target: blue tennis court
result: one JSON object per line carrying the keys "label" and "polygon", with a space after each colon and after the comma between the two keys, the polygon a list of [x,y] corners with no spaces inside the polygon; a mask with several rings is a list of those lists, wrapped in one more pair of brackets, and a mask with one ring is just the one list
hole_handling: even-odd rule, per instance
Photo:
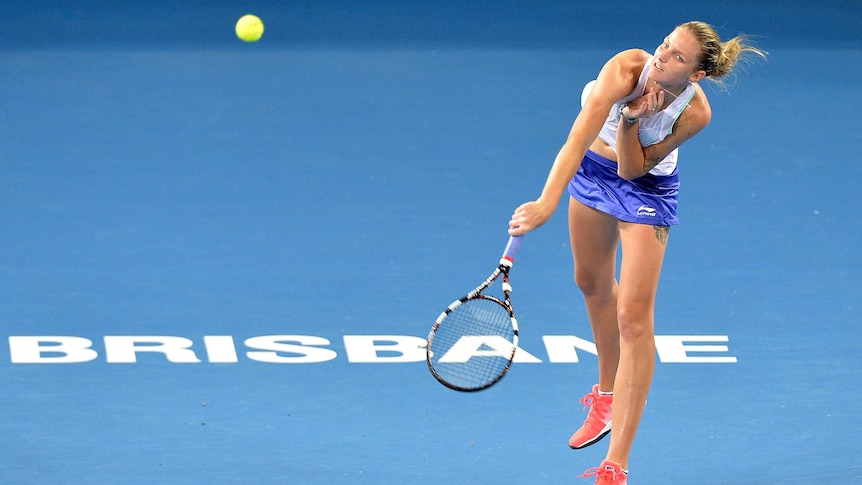
{"label": "blue tennis court", "polygon": [[[573,452],[565,442],[585,417],[579,399],[595,383],[597,367],[584,306],[573,281],[564,203],[549,224],[525,237],[512,277],[523,350],[509,375],[493,389],[466,395],[446,389],[429,376],[420,344],[444,305],[485,278],[505,245],[508,218],[517,204],[536,197],[578,110],[581,88],[613,53],[633,46],[651,50],[678,22],[708,20],[724,36],[749,33],[770,59],[749,66],[727,93],[706,85],[715,116],[708,129],[681,149],[680,225],[672,229],[656,311],[659,364],[631,461],[631,484],[755,484],[862,483],[862,461],[854,432],[862,399],[862,229],[856,100],[862,83],[862,7],[850,1],[691,2],[657,7],[648,16],[633,2],[368,2],[77,2],[9,0],[0,9],[0,417],[0,484],[88,483],[521,484],[591,483],[577,476],[603,459],[606,445]],[[237,18],[251,11],[267,25],[262,41],[245,45],[232,32]]]}

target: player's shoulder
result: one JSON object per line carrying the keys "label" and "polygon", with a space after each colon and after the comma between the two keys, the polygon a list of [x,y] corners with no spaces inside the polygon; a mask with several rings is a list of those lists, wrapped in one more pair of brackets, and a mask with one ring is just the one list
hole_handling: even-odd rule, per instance
{"label": "player's shoulder", "polygon": [[689,106],[684,113],[689,120],[694,123],[705,127],[711,120],[712,113],[710,104],[704,91],[699,84],[694,84],[695,92],[689,104]]}
{"label": "player's shoulder", "polygon": [[617,53],[605,63],[598,76],[596,84],[593,89],[591,97],[602,101],[601,107],[606,113],[607,108],[615,102],[631,93],[637,82],[644,66],[649,56],[647,52],[637,49],[631,49]]}
{"label": "player's shoulder", "polygon": [[712,115],[709,103],[701,87],[697,84],[694,85],[695,92],[688,104],[683,110],[674,125],[674,132],[688,132],[692,134],[698,133],[709,125]]}
{"label": "player's shoulder", "polygon": [[640,73],[649,58],[650,58],[651,54],[641,49],[630,49],[619,52],[608,61],[608,64],[612,64],[622,71],[630,71]]}
{"label": "player's shoulder", "polygon": [[603,67],[602,71],[605,76],[627,85],[637,81],[641,73],[643,68],[650,56],[650,54],[640,49],[629,49],[618,53],[609,59]]}

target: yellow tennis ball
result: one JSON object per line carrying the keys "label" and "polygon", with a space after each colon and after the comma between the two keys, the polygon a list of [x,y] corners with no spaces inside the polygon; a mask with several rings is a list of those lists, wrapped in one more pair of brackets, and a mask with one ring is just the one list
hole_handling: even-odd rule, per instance
{"label": "yellow tennis ball", "polygon": [[238,38],[246,42],[256,42],[262,37],[264,30],[264,25],[260,18],[251,14],[241,16],[236,25],[236,33]]}

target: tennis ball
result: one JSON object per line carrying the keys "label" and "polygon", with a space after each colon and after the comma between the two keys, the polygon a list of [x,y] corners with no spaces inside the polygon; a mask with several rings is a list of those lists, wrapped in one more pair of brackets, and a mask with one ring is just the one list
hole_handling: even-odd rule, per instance
{"label": "tennis ball", "polygon": [[264,30],[264,26],[260,18],[251,14],[241,16],[236,25],[236,33],[238,38],[246,42],[256,42],[262,37]]}

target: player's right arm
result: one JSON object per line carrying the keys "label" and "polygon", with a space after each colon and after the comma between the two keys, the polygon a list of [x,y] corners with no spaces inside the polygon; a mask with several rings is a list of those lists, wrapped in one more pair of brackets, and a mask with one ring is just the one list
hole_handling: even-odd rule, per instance
{"label": "player's right arm", "polygon": [[594,86],[585,103],[573,124],[566,141],[558,153],[551,168],[540,197],[517,208],[510,221],[510,235],[521,235],[537,228],[546,222],[555,211],[569,182],[575,175],[588,148],[597,137],[607,117],[612,105],[622,98],[630,94],[636,85],[645,61],[650,54],[638,49],[634,49],[621,52],[608,60],[601,70]]}

